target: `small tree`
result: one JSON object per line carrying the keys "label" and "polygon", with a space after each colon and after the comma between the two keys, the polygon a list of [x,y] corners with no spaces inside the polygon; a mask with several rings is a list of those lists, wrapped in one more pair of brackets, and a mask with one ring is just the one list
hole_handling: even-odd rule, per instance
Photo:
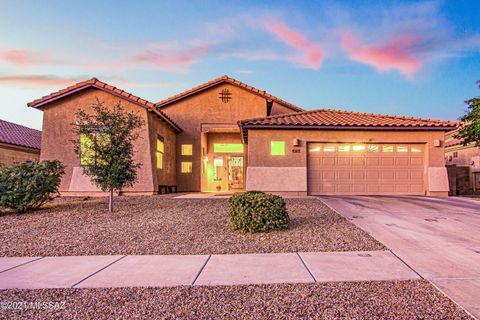
{"label": "small tree", "polygon": [[[467,113],[459,119],[465,124],[459,129],[459,132],[454,137],[463,139],[463,144],[468,145],[474,143],[475,146],[480,147],[480,97],[475,97],[464,102],[468,105]],[[480,87],[480,80],[476,82]]]}
{"label": "small tree", "polygon": [[98,99],[96,103],[92,105],[95,114],[88,114],[82,110],[76,111],[76,122],[72,124],[78,138],[72,141],[74,145],[74,151],[79,156],[83,171],[99,189],[105,192],[109,192],[109,211],[113,212],[113,191],[119,191],[126,187],[131,187],[137,181],[137,169],[141,167],[141,163],[134,162],[133,142],[139,138],[138,129],[144,125],[143,119],[135,113],[124,111],[119,101],[110,111]]}

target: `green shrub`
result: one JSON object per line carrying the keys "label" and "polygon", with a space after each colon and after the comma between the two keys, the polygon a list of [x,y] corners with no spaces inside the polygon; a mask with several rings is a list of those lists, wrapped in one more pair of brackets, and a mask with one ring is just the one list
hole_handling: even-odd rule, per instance
{"label": "green shrub", "polygon": [[250,232],[258,232],[274,230],[284,230],[288,229],[289,219],[284,199],[278,196],[256,191],[250,191],[245,193],[232,196],[229,200],[229,210],[231,222],[234,229]]}
{"label": "green shrub", "polygon": [[50,161],[19,163],[15,164],[10,167],[0,167],[0,209],[10,209],[17,212],[25,212],[39,207],[45,203],[53,199],[52,194],[58,194],[58,188],[64,171],[64,167],[58,160]]}

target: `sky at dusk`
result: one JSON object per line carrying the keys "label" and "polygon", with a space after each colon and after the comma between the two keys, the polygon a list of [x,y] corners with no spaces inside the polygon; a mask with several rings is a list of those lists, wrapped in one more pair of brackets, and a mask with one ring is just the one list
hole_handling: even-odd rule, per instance
{"label": "sky at dusk", "polygon": [[0,1],[0,118],[39,129],[42,125],[42,112],[26,107],[27,102],[94,76],[154,103],[225,74],[308,110],[322,108],[455,120],[463,113],[466,107],[463,101],[480,94],[476,81],[480,79],[480,1],[434,1],[422,2],[388,1],[86,1]]}

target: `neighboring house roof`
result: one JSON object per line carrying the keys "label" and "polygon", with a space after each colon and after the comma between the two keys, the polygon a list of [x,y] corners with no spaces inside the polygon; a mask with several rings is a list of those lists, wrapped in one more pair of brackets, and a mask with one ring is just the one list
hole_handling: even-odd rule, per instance
{"label": "neighboring house roof", "polygon": [[296,113],[284,114],[258,118],[242,120],[238,122],[245,140],[247,137],[247,131],[252,128],[265,129],[273,128],[278,129],[282,128],[289,129],[363,129],[361,130],[389,129],[438,130],[449,131],[458,127],[458,123],[445,120],[436,120],[420,118],[397,116],[374,114],[327,109],[320,109],[318,110],[308,111]]}
{"label": "neighboring house roof", "polygon": [[41,131],[31,128],[20,125],[6,121],[0,119],[0,142],[14,145],[32,148],[40,150],[41,146]]}
{"label": "neighboring house roof", "polygon": [[175,130],[180,133],[182,130],[177,124],[164,113],[157,108],[154,103],[150,102],[116,87],[101,81],[96,78],[92,78],[78,83],[56,92],[35,100],[27,104],[29,107],[40,108],[44,105],[79,91],[93,87],[112,94],[144,108],[155,112],[158,116]]}
{"label": "neighboring house roof", "polygon": [[223,76],[178,94],[169,98],[156,103],[156,107],[162,108],[172,103],[197,93],[222,83],[228,83],[235,86],[242,88],[251,92],[266,99],[274,101],[281,105],[286,107],[294,111],[299,112],[304,111],[304,110],[294,105],[283,100],[264,91],[255,88],[225,75]]}

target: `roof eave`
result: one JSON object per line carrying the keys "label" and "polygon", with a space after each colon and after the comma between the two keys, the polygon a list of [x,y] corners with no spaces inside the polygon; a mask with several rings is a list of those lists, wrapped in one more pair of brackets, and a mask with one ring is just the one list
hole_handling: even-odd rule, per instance
{"label": "roof eave", "polygon": [[112,95],[127,101],[143,108],[143,109],[150,110],[157,114],[161,119],[175,131],[179,133],[183,132],[183,129],[181,128],[164,114],[155,108],[154,104],[149,102],[152,106],[148,106],[126,96],[105,88],[97,85],[94,83],[89,83],[79,87],[50,98],[36,104],[32,102],[26,104],[28,107],[32,107],[41,110],[46,105],[55,101],[63,98],[74,93],[90,88],[95,88]]}
{"label": "roof eave", "polygon": [[[179,96],[170,100],[160,103],[155,104],[156,107],[161,108],[165,107],[168,105],[188,97],[193,95],[197,93],[208,89],[218,85],[222,83],[228,83],[232,85],[242,89],[247,90],[260,97],[267,98],[259,92],[255,92],[254,90],[250,90],[228,79],[219,79],[219,80],[187,93]],[[285,102],[278,99],[273,99],[273,97],[270,97],[271,100],[279,104],[296,112],[300,112],[305,111],[302,109]]]}
{"label": "roof eave", "polygon": [[397,131],[449,131],[454,130],[457,126],[349,126],[305,125],[276,125],[254,124],[250,125],[248,124],[244,124],[239,120],[239,124],[242,134],[242,138],[246,144],[248,141],[248,129],[267,130],[276,130],[274,129],[287,130],[359,130],[376,131],[380,130]]}

